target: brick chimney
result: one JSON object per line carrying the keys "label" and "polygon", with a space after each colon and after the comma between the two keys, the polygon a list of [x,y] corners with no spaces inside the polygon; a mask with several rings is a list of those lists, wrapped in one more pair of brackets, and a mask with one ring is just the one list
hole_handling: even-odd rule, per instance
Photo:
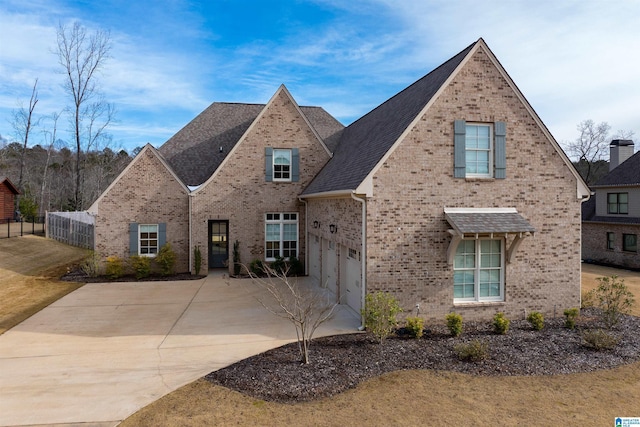
{"label": "brick chimney", "polygon": [[611,141],[610,146],[610,153],[609,172],[615,168],[634,154],[634,144],[632,140],[623,140],[617,139]]}

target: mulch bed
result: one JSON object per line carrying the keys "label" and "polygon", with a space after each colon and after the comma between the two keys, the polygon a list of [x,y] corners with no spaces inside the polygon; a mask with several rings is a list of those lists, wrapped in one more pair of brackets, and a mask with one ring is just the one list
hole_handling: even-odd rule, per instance
{"label": "mulch bed", "polygon": [[[331,396],[355,387],[361,382],[388,372],[400,370],[427,369],[439,371],[455,371],[475,375],[498,376],[547,375],[578,373],[611,368],[640,360],[640,317],[624,316],[618,325],[608,332],[618,338],[619,342],[614,349],[597,351],[584,346],[581,330],[602,328],[597,309],[583,309],[576,328],[571,330],[564,327],[564,318],[546,319],[543,331],[534,331],[527,321],[511,321],[511,326],[507,335],[496,335],[489,323],[465,322],[463,334],[457,338],[450,337],[445,326],[433,326],[421,339],[412,339],[397,333],[379,345],[368,332],[313,339],[310,351],[311,364],[301,365],[297,343],[286,345],[249,358],[209,374],[205,378],[211,382],[263,400],[289,403],[305,401]],[[489,356],[479,362],[460,361],[454,349],[455,345],[477,340],[487,343]]]}
{"label": "mulch bed", "polygon": [[142,279],[136,279],[135,276],[130,274],[119,277],[115,279],[105,276],[98,276],[92,277],[83,272],[80,268],[75,268],[66,273],[60,280],[65,281],[87,283],[129,282],[167,281],[197,280],[206,277],[205,275],[193,275],[189,272],[183,273],[178,273],[170,275],[164,275],[154,274]]}

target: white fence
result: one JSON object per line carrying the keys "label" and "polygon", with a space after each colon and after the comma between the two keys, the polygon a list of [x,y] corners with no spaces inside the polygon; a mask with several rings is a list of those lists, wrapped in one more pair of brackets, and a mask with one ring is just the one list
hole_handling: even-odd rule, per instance
{"label": "white fence", "polygon": [[94,250],[94,231],[95,217],[84,211],[82,212],[47,212],[46,219],[46,237],[74,246],[90,249]]}

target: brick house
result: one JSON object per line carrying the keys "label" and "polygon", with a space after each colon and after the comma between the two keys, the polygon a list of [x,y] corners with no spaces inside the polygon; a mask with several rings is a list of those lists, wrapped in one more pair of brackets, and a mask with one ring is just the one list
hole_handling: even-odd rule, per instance
{"label": "brick house", "polygon": [[238,241],[242,262],[295,256],[304,261],[307,274],[332,291],[335,299],[359,312],[366,293],[382,290],[394,293],[408,312],[419,306],[421,316],[437,320],[450,311],[458,311],[467,319],[487,319],[500,310],[510,316],[521,316],[525,310],[538,310],[548,314],[580,304],[580,211],[582,201],[589,197],[589,189],[482,38],[416,82],[345,128],[320,107],[300,107],[283,85],[266,105],[214,103],[157,150],[148,144],[89,210],[96,216],[96,250],[103,255],[154,254],[166,240],[179,252],[179,269],[193,271],[193,248],[201,247],[206,268],[224,267],[230,255],[229,242]]}
{"label": "brick house", "polygon": [[634,145],[632,140],[613,140],[610,146],[610,172],[591,187],[595,194],[583,206],[582,215],[583,219],[582,232],[583,238],[582,245],[583,259],[588,262],[592,262],[634,269],[640,269],[640,254],[638,250],[638,237],[640,233],[640,152],[634,154]]}
{"label": "brick house", "polygon": [[15,196],[21,194],[10,180],[6,177],[0,177],[0,222],[8,222],[14,219],[15,215]]}

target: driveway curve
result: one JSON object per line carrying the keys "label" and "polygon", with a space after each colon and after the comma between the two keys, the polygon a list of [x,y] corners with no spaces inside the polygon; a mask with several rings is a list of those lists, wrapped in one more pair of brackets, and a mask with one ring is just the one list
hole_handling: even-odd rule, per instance
{"label": "driveway curve", "polygon": [[[267,301],[265,290],[245,279],[226,280],[221,273],[212,273],[207,278],[191,281],[89,284],[66,296],[0,336],[0,426],[75,425],[114,426],[133,413],[166,394],[209,373],[242,359],[296,340],[295,331],[290,323],[269,313],[258,300]],[[317,331],[316,336],[354,332],[360,323],[355,313],[340,305],[334,317]]]}

